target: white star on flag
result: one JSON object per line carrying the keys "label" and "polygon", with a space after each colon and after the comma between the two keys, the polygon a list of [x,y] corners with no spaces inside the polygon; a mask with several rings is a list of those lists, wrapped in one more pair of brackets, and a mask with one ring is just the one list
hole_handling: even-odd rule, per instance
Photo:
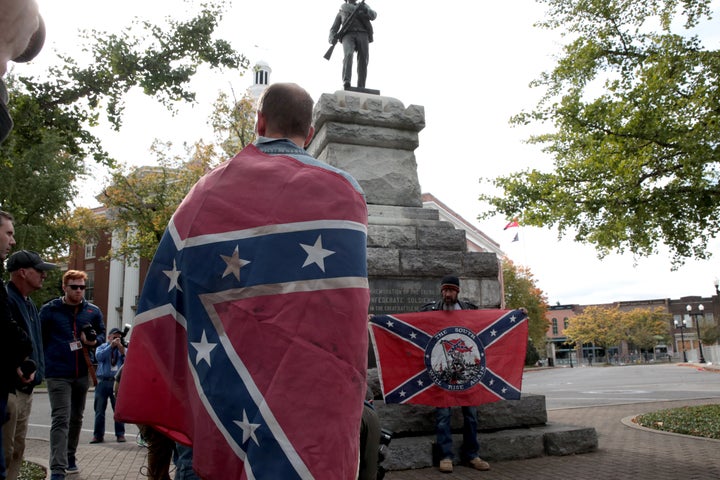
{"label": "white star on flag", "polygon": [[235,420],[234,423],[238,425],[243,431],[243,444],[247,442],[251,438],[258,446],[259,444],[254,432],[262,425],[260,424],[254,424],[249,422],[246,411],[243,408],[243,420],[241,421]]}
{"label": "white star on flag", "polygon": [[197,352],[196,361],[196,366],[201,362],[199,361],[205,360],[209,367],[211,364],[210,353],[218,344],[210,343],[207,340],[205,331],[202,332],[201,342],[191,342],[191,345],[195,348]]}
{"label": "white star on flag", "polygon": [[244,266],[252,262],[239,258],[239,248],[240,247],[236,246],[233,252],[232,256],[220,255],[226,264],[226,268],[221,278],[223,278],[232,273],[239,282],[240,278],[240,269]]}
{"label": "white star on flag", "polygon": [[178,282],[181,271],[177,270],[176,263],[173,259],[173,270],[163,270],[163,273],[170,279],[170,283],[168,289],[169,293],[173,288],[177,288],[178,291],[183,291]]}
{"label": "white star on flag", "polygon": [[325,273],[324,259],[329,256],[334,254],[334,251],[324,249],[322,246],[322,240],[321,235],[319,235],[314,245],[310,246],[302,243],[300,245],[308,255],[307,258],[302,266],[303,268],[314,263],[318,265],[321,270]]}

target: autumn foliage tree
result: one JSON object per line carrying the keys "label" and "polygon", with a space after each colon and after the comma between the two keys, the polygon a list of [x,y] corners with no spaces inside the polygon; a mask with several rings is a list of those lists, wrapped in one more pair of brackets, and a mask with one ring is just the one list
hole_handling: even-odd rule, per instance
{"label": "autumn foliage tree", "polygon": [[571,319],[569,325],[564,331],[569,340],[581,345],[589,344],[606,349],[618,346],[625,341],[640,349],[651,350],[658,342],[658,337],[668,338],[670,316],[660,308],[654,309],[635,309],[627,311],[620,310],[617,306],[588,306],[582,312]]}
{"label": "autumn foliage tree", "polygon": [[102,204],[108,209],[106,230],[114,232],[120,240],[115,248],[109,254],[113,257],[120,257],[132,262],[141,258],[152,259],[162,236],[174,211],[196,182],[213,166],[219,162],[214,147],[199,143],[187,152],[187,157],[172,156],[168,153],[172,145],[156,142],[151,150],[156,157],[157,166],[150,166],[114,169],[110,183],[99,197]]}
{"label": "autumn foliage tree", "polygon": [[637,348],[647,351],[652,351],[659,342],[660,337],[665,342],[669,340],[669,335],[671,316],[660,307],[653,309],[648,308],[642,309],[636,309],[623,313],[627,318],[626,323],[628,327],[628,342]]}
{"label": "autumn foliage tree", "polygon": [[527,308],[528,315],[529,336],[536,348],[544,348],[549,322],[546,317],[548,307],[546,295],[537,285],[533,275],[529,268],[517,265],[509,259],[504,258],[502,263],[504,288],[504,296],[506,308]]}

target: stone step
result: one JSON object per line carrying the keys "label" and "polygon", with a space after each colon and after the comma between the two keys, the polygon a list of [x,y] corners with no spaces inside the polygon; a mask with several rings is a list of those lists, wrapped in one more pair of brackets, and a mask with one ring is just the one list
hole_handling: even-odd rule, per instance
{"label": "stone step", "polygon": [[[541,395],[522,393],[520,400],[503,400],[478,406],[478,431],[496,431],[502,429],[514,429],[520,427],[529,427],[542,426],[547,423],[547,415],[545,397]],[[406,404],[386,404],[378,398],[375,402],[375,408],[381,423],[382,427],[393,432],[399,437],[409,437],[435,434],[435,408],[430,406]],[[451,428],[455,431],[461,431],[463,422],[462,411],[460,407],[451,409]]]}
{"label": "stone step", "polygon": [[[511,429],[488,433],[479,433],[480,457],[489,462],[505,461],[550,456],[560,456],[587,453],[597,450],[598,438],[594,428],[557,424],[549,424],[536,427]],[[403,470],[433,467],[433,445],[435,441],[435,435],[417,437],[393,438],[390,443],[387,458],[381,465],[388,470]],[[459,460],[462,434],[454,434],[452,440],[456,464]]]}

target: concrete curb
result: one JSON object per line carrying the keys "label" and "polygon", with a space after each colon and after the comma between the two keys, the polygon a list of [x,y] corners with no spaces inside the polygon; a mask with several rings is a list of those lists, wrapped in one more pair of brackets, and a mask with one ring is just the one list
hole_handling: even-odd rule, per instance
{"label": "concrete curb", "polygon": [[626,426],[643,431],[650,433],[654,433],[678,437],[688,439],[694,439],[720,443],[720,439],[715,439],[699,436],[689,435],[672,432],[656,429],[651,428],[640,425],[633,420],[639,416],[643,414],[636,414],[638,415],[633,415],[622,418],[621,421]]}

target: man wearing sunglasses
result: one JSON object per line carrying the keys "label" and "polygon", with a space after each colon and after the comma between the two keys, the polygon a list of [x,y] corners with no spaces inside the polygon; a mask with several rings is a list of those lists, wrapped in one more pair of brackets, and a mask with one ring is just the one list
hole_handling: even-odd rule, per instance
{"label": "man wearing sunglasses", "polygon": [[89,350],[104,342],[105,327],[103,321],[103,316],[99,308],[84,298],[87,276],[84,271],[70,270],[63,275],[62,287],[64,295],[45,304],[40,311],[45,357],[46,379],[51,409],[50,458],[51,480],[63,480],[67,474],[79,473],[75,455],[79,439],[90,376],[95,380],[95,374],[90,359]]}

